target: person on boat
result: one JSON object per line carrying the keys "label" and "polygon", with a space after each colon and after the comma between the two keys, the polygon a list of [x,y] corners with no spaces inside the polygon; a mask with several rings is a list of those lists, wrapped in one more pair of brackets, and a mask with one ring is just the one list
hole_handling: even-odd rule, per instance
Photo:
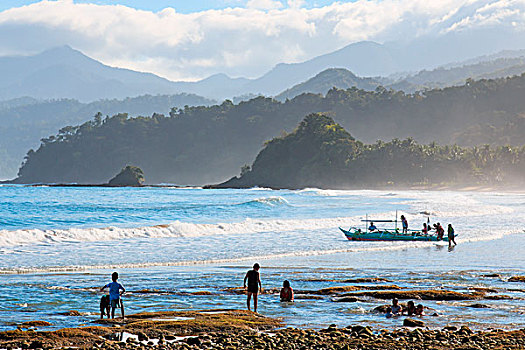
{"label": "person on boat", "polygon": [[428,228],[426,223],[423,223],[423,227],[422,232],[423,235],[427,235],[428,233]]}
{"label": "person on boat", "polygon": [[260,266],[258,263],[255,263],[252,270],[249,270],[246,274],[244,280],[244,288],[247,289],[247,309],[250,310],[250,301],[253,294],[254,301],[254,312],[257,312],[258,296],[259,292],[262,292],[262,285],[260,280],[260,276],[259,272]]}
{"label": "person on boat", "polygon": [[438,222],[436,226],[437,238],[439,240],[443,240],[444,234],[444,230],[440,223]]}
{"label": "person on boat", "polygon": [[287,280],[286,279],[283,283],[283,287],[280,292],[280,301],[283,302],[293,302],[294,300],[294,294],[293,290],[290,286],[290,282]]}
{"label": "person on boat", "polygon": [[418,304],[416,308],[415,309],[415,315],[418,316],[422,316],[426,315],[424,313],[424,306],[422,304]]}
{"label": "person on boat", "polygon": [[399,302],[397,298],[395,298],[392,300],[391,313],[392,311],[392,316],[399,316],[401,315],[403,311],[403,308],[400,304],[399,306]]}
{"label": "person on boat", "polygon": [[402,226],[403,230],[402,232],[404,233],[408,233],[408,222],[404,215],[401,215]]}
{"label": "person on boat", "polygon": [[457,245],[454,238],[455,238],[455,235],[454,230],[451,224],[449,224],[448,227],[448,234],[449,248],[450,248],[452,243],[454,243],[454,245]]}
{"label": "person on boat", "polygon": [[408,301],[407,306],[407,307],[406,311],[408,316],[410,316],[415,315],[416,311],[416,309],[415,305],[413,301]]}
{"label": "person on boat", "polygon": [[369,231],[373,231],[377,230],[377,227],[373,224],[375,223],[371,222],[369,228],[368,227]]}

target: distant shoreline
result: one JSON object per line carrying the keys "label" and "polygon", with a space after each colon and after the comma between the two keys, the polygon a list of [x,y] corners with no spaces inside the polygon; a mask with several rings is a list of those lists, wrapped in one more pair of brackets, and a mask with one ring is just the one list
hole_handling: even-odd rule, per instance
{"label": "distant shoreline", "polygon": [[314,188],[322,190],[341,190],[354,191],[365,190],[388,191],[447,191],[470,192],[493,192],[516,193],[525,193],[525,187],[520,185],[504,186],[476,185],[443,185],[439,184],[424,186],[420,185],[406,186],[380,186],[358,187],[349,187],[345,188],[337,187],[309,187],[287,188],[264,186],[252,186],[248,187],[240,186],[203,185],[188,185],[166,184],[148,184],[137,186],[113,186],[106,184],[77,184],[57,183],[49,184],[45,183],[33,184],[26,184],[14,183],[11,181],[2,181],[0,184],[5,185],[19,185],[27,187],[63,187],[86,188],[121,188],[125,187],[138,188],[178,188],[182,189],[189,188],[214,189],[242,189],[263,188],[271,190],[303,190],[309,188]]}

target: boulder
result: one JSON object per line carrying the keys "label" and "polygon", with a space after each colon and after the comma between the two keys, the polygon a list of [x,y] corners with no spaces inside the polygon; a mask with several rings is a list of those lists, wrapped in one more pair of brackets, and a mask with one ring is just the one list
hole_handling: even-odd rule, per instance
{"label": "boulder", "polygon": [[484,304],[474,303],[476,304],[467,305],[467,307],[474,308],[490,308],[490,307]]}
{"label": "boulder", "polygon": [[423,321],[409,318],[406,318],[403,322],[403,326],[410,327],[424,327],[425,325],[425,323]]}
{"label": "boulder", "polygon": [[145,180],[144,173],[140,168],[133,166],[128,165],[124,168],[113,178],[108,182],[108,186],[117,187],[137,187],[142,186]]}
{"label": "boulder", "polygon": [[333,300],[336,302],[358,302],[359,300],[358,298],[354,297],[343,297],[341,298],[337,298]]}
{"label": "boulder", "polygon": [[138,336],[138,340],[142,342],[143,341],[148,341],[149,339],[149,337],[143,332],[138,332],[137,335]]}
{"label": "boulder", "polygon": [[508,282],[525,282],[525,276],[514,276],[510,278],[509,278]]}

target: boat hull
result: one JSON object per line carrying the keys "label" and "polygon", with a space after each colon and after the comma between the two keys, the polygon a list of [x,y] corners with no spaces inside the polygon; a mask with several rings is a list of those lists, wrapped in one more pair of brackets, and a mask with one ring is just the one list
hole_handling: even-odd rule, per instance
{"label": "boat hull", "polygon": [[441,241],[448,242],[448,237],[444,237],[438,240],[437,236],[433,235],[425,235],[418,231],[407,234],[386,231],[366,232],[362,232],[356,229],[346,230],[340,227],[339,229],[343,232],[348,240],[355,241],[430,241],[437,242]]}

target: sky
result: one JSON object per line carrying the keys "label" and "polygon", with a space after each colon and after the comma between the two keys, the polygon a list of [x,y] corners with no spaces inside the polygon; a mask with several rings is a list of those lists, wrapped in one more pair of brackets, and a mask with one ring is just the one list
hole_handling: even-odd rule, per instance
{"label": "sky", "polygon": [[155,73],[172,80],[197,80],[219,72],[235,77],[258,77],[280,62],[300,62],[362,40],[371,40],[379,43],[416,40],[478,30],[504,31],[518,35],[525,35],[525,0],[365,0],[343,1],[313,0],[132,0],[120,1],[98,0],[47,0],[42,1],[2,0],[0,4],[0,56],[34,54],[56,46],[68,45],[108,65]]}
{"label": "sky", "polygon": [[[103,5],[113,5],[118,4],[138,9],[150,11],[159,11],[168,7],[173,8],[178,12],[183,13],[190,13],[213,9],[217,10],[232,7],[246,6],[247,0],[158,0],[146,0],[106,1],[100,0],[96,1],[84,0],[75,0],[74,3],[87,3]],[[14,7],[18,7],[35,3],[40,2],[40,0],[2,0],[0,3],[0,11]],[[329,0],[304,0],[302,8],[310,8],[326,6],[334,2]],[[288,7],[287,1],[280,1],[282,8]],[[345,2],[354,2],[352,1],[342,1]]]}

